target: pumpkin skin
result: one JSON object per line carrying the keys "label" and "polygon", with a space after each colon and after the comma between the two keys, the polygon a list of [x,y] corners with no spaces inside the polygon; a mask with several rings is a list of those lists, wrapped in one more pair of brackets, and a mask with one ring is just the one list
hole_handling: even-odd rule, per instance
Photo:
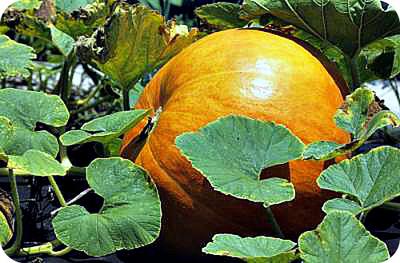
{"label": "pumpkin skin", "polygon": [[[220,117],[232,114],[243,115],[260,120],[271,121],[285,125],[306,144],[320,140],[332,140],[344,144],[350,140],[348,135],[336,127],[332,119],[338,107],[342,104],[347,88],[338,75],[329,65],[303,44],[283,36],[261,30],[241,29],[233,29],[212,34],[198,41],[185,49],[164,66],[148,84],[139,100],[136,108],[151,109],[156,110],[162,107],[159,121],[136,158],[130,147],[130,143],[141,131],[145,125],[144,121],[125,135],[121,154],[147,169],[159,189],[163,208],[163,222],[160,240],[172,251],[194,255],[200,253],[202,248],[217,233],[235,233],[243,236],[266,235],[272,234],[264,210],[261,205],[242,200],[214,191],[208,182],[180,153],[175,144],[175,138],[185,132],[195,131]],[[321,190],[316,184],[316,179],[328,163],[316,161],[293,161],[288,164],[278,166],[262,171],[262,178],[273,177],[281,177],[289,180],[294,184],[296,191],[295,201],[273,206],[273,211],[286,237],[296,239],[302,232],[315,228],[323,217],[321,206],[333,194]]]}

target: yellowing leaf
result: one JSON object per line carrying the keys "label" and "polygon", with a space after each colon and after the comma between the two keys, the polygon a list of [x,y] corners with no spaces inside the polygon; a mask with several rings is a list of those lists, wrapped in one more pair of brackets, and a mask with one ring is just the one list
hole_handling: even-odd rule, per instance
{"label": "yellowing leaf", "polygon": [[101,28],[90,38],[81,39],[81,45],[79,50],[82,56],[95,63],[102,71],[110,76],[123,87],[127,87],[135,81],[141,78],[143,74],[148,73],[163,64],[196,39],[197,30],[193,29],[189,32],[186,27],[178,26],[173,22],[166,23],[163,17],[156,12],[144,6],[138,5],[133,6],[125,4],[120,4],[116,9],[104,28]]}

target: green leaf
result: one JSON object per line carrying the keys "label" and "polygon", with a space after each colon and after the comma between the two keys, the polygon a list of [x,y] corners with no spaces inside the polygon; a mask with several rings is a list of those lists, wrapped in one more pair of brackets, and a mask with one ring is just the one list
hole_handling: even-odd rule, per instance
{"label": "green leaf", "polygon": [[335,211],[328,214],[316,230],[303,233],[299,239],[299,247],[301,254],[301,258],[308,263],[318,263],[322,262],[326,263],[349,262],[378,263],[383,262],[390,257],[385,243],[371,235],[359,221],[351,213],[340,211]]}
{"label": "green leaf", "polygon": [[57,237],[60,241],[76,250],[82,251],[91,256],[103,256],[122,249],[132,249],[152,243],[159,235],[161,223],[161,208],[157,190],[144,170],[130,161],[119,158],[111,158],[107,159],[98,159],[92,162],[87,169],[87,180],[90,187],[99,195],[104,198],[104,205],[100,212],[91,214],[82,206],[74,205],[61,209],[53,220],[53,226]]}
{"label": "green leaf", "polygon": [[269,205],[277,204],[294,199],[294,186],[286,180],[279,178],[260,180],[261,171],[266,168],[300,158],[304,147],[303,143],[287,129],[283,126],[270,122],[264,122],[240,116],[229,116],[217,120],[202,128],[197,132],[186,133],[176,138],[176,144],[184,156],[190,160],[193,166],[206,177],[217,191],[240,198],[258,202],[263,202]]}
{"label": "green leaf", "polygon": [[66,174],[66,170],[59,162],[55,160],[53,156],[36,150],[28,150],[21,156],[17,156],[9,155],[8,158],[7,168],[14,169],[19,172],[35,176],[52,176],[59,175],[63,176]]}
{"label": "green leaf", "polygon": [[322,210],[326,213],[330,213],[330,212],[339,210],[340,211],[346,211],[354,215],[356,215],[362,212],[363,210],[361,206],[360,208],[360,205],[353,201],[346,199],[340,198],[337,198],[329,200],[323,204]]}
{"label": "green leaf", "polygon": [[68,13],[73,13],[71,12],[81,9],[79,8],[83,8],[92,3],[96,1],[94,0],[55,0],[55,4],[58,11],[60,11]]}
{"label": "green leaf", "polygon": [[30,129],[34,129],[38,122],[46,124],[55,127],[60,127],[65,126],[69,118],[69,112],[62,100],[58,96],[45,94],[41,92],[20,90],[16,89],[8,88],[0,90],[0,116],[8,117],[15,126]]}
{"label": "green leaf", "polygon": [[41,4],[41,0],[18,0],[18,1],[11,5],[10,7],[11,7],[18,10],[28,10],[37,9],[39,8]]}
{"label": "green leaf", "polygon": [[306,31],[323,40],[329,41],[332,44],[337,46],[352,58],[358,49],[380,38],[398,34],[400,31],[400,25],[398,16],[395,10],[391,8],[385,11],[380,0],[325,0],[321,1],[309,0],[244,0],[242,8],[244,18],[251,19],[267,14],[272,15],[288,23],[296,26]]}
{"label": "green leaf", "polygon": [[96,119],[84,124],[80,130],[73,130],[66,133],[61,136],[60,140],[63,145],[67,146],[89,142],[93,142],[108,143],[117,138],[131,129],[138,124],[141,120],[147,116],[151,112],[148,110],[132,110],[130,111],[125,111],[119,112],[102,117]]}
{"label": "green leaf", "polygon": [[366,46],[361,50],[357,58],[357,62],[360,73],[359,79],[363,82],[371,81],[377,79],[388,79],[393,78],[400,73],[400,34],[396,35],[377,40]]}
{"label": "green leaf", "polygon": [[14,129],[9,119],[2,116],[0,116],[0,159],[6,159],[6,149],[9,142],[14,135],[15,133]]}
{"label": "green leaf", "polygon": [[241,259],[247,262],[272,262],[281,263],[290,262],[296,258],[294,251],[295,243],[289,240],[285,240],[276,238],[259,236],[254,238],[250,237],[243,238],[239,236],[230,234],[218,234],[213,237],[213,242],[208,243],[206,247],[202,249],[203,252],[209,254],[223,256],[227,256]]}
{"label": "green leaf", "polygon": [[26,77],[30,75],[30,71],[29,70],[33,68],[33,64],[32,59],[36,58],[33,48],[23,44],[20,44],[11,39],[7,36],[3,35],[0,35],[0,78],[4,77],[21,76]]}
{"label": "green leaf", "polygon": [[240,5],[232,3],[224,2],[215,3],[211,4],[203,5],[199,7],[195,10],[195,13],[198,17],[209,25],[213,26],[216,28],[220,29],[239,28],[245,26],[247,23],[247,21],[240,19],[239,16]]}
{"label": "green leaf", "polygon": [[398,172],[400,168],[400,150],[392,147],[378,147],[365,154],[359,155],[349,160],[344,160],[338,164],[332,165],[322,172],[320,176],[317,180],[318,185],[323,189],[326,189],[347,194],[356,198],[363,210],[369,210],[382,204],[400,195],[400,184],[398,184]]}
{"label": "green leaf", "polygon": [[129,104],[131,108],[134,108],[142,93],[144,89],[144,86],[139,82],[137,82],[133,88],[129,90]]}
{"label": "green leaf", "polygon": [[307,145],[303,154],[303,158],[306,159],[325,160],[334,158],[337,151],[338,150],[343,147],[343,144],[339,144],[335,142],[323,141],[318,141]]}
{"label": "green leaf", "polygon": [[[81,57],[85,57],[89,61],[93,62],[105,73],[120,84],[123,88],[127,88],[138,81],[144,74],[152,71],[166,62],[188,45],[196,40],[197,30],[193,29],[189,32],[186,26],[178,26],[173,22],[165,23],[164,18],[154,11],[146,7],[139,5],[133,6],[121,3],[116,8],[112,16],[104,28],[100,28],[91,38],[82,38],[79,50]],[[102,39],[102,41],[96,41],[96,39]]]}
{"label": "green leaf", "polygon": [[122,139],[116,138],[105,145],[105,150],[106,150],[108,155],[107,156],[113,157],[117,157],[121,155],[120,152],[121,147],[123,142]]}
{"label": "green leaf", "polygon": [[58,154],[58,142],[56,137],[46,131],[35,131],[37,122],[43,123],[55,127],[65,126],[69,118],[69,112],[61,99],[57,96],[44,94],[40,92],[28,91],[13,89],[2,89],[0,92],[0,112],[2,127],[7,127],[8,136],[0,138],[0,147],[6,155],[23,155],[27,150],[32,149],[41,151],[49,154],[54,157]]}
{"label": "green leaf", "polygon": [[59,150],[59,147],[57,139],[55,136],[46,131],[40,131],[36,132],[23,128],[16,127],[12,138],[6,143],[4,148],[5,152],[9,155],[23,155],[27,151],[31,149],[40,151],[49,154],[55,158]]}
{"label": "green leaf", "polygon": [[74,47],[75,43],[74,39],[72,37],[58,29],[54,26],[50,24],[50,28],[52,40],[54,45],[59,49],[62,54],[66,57],[71,53]]}

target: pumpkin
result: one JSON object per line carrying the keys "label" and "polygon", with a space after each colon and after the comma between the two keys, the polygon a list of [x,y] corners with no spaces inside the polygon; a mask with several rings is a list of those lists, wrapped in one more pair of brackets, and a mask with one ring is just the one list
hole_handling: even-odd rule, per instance
{"label": "pumpkin", "polygon": [[[244,236],[271,235],[271,228],[267,222],[265,211],[261,205],[242,200],[214,191],[207,180],[181,155],[175,144],[175,138],[185,132],[194,131],[221,117],[232,114],[243,115],[260,120],[271,121],[285,125],[306,144],[319,140],[332,140],[342,144],[349,141],[349,136],[335,126],[332,118],[347,92],[347,87],[334,68],[309,46],[289,37],[263,30],[247,29],[232,29],[211,34],[188,47],[166,64],[155,76],[146,87],[137,104],[137,108],[162,110],[158,121],[138,155],[132,148],[132,143],[141,133],[147,121],[144,121],[125,135],[121,152],[124,157],[132,159],[147,170],[158,187],[162,201],[163,217],[161,240],[170,250],[191,254],[200,253],[202,247],[217,233],[234,233]],[[297,161],[267,169],[262,174],[262,178],[271,177],[280,177],[289,179],[294,185],[296,190],[296,197],[294,201],[272,207],[273,211],[286,237],[294,239],[304,231],[312,229],[320,222],[323,216],[320,206],[333,194],[320,190],[314,181],[328,164],[320,161]]]}

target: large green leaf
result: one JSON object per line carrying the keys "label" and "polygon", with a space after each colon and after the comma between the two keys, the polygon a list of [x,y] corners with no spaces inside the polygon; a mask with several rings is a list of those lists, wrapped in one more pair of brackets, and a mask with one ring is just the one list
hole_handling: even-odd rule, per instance
{"label": "large green leaf", "polygon": [[376,41],[364,47],[357,58],[358,62],[357,63],[360,69],[360,78],[362,82],[365,82],[377,79],[386,79],[393,78],[400,73],[400,34],[388,37]]}
{"label": "large green leaf", "polygon": [[28,71],[33,68],[33,64],[32,59],[36,58],[33,48],[26,45],[20,44],[12,40],[8,37],[4,35],[0,35],[0,78],[7,76],[16,76],[20,75],[24,77],[29,76],[30,72]]}
{"label": "large green leaf", "polygon": [[92,162],[87,169],[87,180],[90,187],[99,195],[104,198],[104,205],[100,212],[91,214],[82,206],[74,205],[61,209],[52,221],[56,235],[60,241],[76,250],[83,251],[91,256],[103,256],[122,249],[132,249],[152,243],[159,234],[161,223],[161,210],[159,197],[155,187],[144,170],[130,161],[119,158],[111,158],[107,159],[98,159]]}
{"label": "large green leaf", "polygon": [[59,138],[63,145],[67,146],[89,142],[96,141],[96,142],[107,143],[119,137],[139,123],[142,119],[146,117],[150,112],[149,110],[133,110],[129,111],[124,111],[101,117],[84,124],[80,130],[73,130],[66,133]]}
{"label": "large green leaf", "polygon": [[279,238],[265,237],[261,236],[252,238],[252,237],[243,238],[237,235],[225,234],[218,234],[213,237],[213,242],[208,243],[206,247],[201,250],[205,253],[215,255],[239,258],[247,262],[260,262],[269,263],[267,262],[285,263],[290,262],[296,258],[294,251],[295,243],[289,240],[277,239]]}
{"label": "large green leaf", "polygon": [[317,1],[313,0],[245,0],[243,4],[243,15],[249,19],[266,14],[270,14],[286,22],[294,25],[306,31],[323,40],[326,40],[342,49],[343,51],[352,57],[356,51],[377,39],[397,34],[400,32],[400,24],[398,16],[394,8],[384,9],[380,0],[321,0]]}
{"label": "large green leaf", "polygon": [[269,205],[277,204],[294,199],[294,186],[286,180],[279,178],[271,178],[260,181],[260,174],[263,169],[290,161],[301,157],[304,146],[302,142],[287,129],[283,126],[270,122],[264,122],[240,116],[229,116],[217,120],[202,128],[197,132],[186,133],[176,138],[176,145],[191,162],[194,168],[200,171],[210,182],[213,187],[220,192],[240,198],[258,202],[263,202]]}
{"label": "large green leaf", "polygon": [[121,3],[116,8],[112,16],[104,28],[100,28],[91,38],[81,39],[80,54],[88,60],[93,61],[105,73],[110,76],[123,87],[126,88],[145,74],[150,72],[167,61],[195,40],[197,33],[194,29],[189,32],[186,26],[178,26],[173,22],[165,23],[164,18],[154,11],[146,7],[139,5],[134,6]]}
{"label": "large green leaf", "polygon": [[8,117],[15,126],[30,129],[34,129],[38,122],[46,124],[55,127],[65,126],[69,118],[69,112],[62,100],[58,96],[45,94],[41,92],[29,91],[8,88],[0,90],[0,116]]}
{"label": "large green leaf", "polygon": [[375,263],[381,263],[390,257],[385,243],[372,236],[356,218],[348,212],[334,211],[326,216],[323,221],[316,230],[303,233],[299,239],[299,247],[301,254],[301,258],[308,263],[342,263],[352,262]]}
{"label": "large green leaf", "polygon": [[46,153],[36,150],[28,150],[21,156],[17,156],[9,155],[8,160],[7,167],[21,173],[36,176],[49,176],[60,175],[62,176],[66,174],[66,168],[62,166],[59,162],[54,159],[54,157]]}
{"label": "large green leaf", "polygon": [[398,182],[398,172],[400,169],[400,150],[394,147],[382,147],[376,148],[365,154],[359,155],[349,160],[344,160],[338,164],[332,165],[322,172],[320,176],[317,180],[318,185],[323,189],[326,189],[347,194],[356,198],[363,210],[368,210],[380,205],[400,195],[400,185]]}
{"label": "large green leaf", "polygon": [[8,127],[8,137],[4,137],[0,138],[0,147],[6,155],[23,155],[27,150],[32,149],[38,150],[49,154],[54,157],[58,154],[58,143],[56,137],[46,131],[35,131],[37,123],[41,123],[56,127],[60,127],[65,125],[69,118],[69,113],[63,101],[57,96],[44,94],[40,92],[28,91],[13,89],[2,89],[0,92],[0,112],[2,127]]}
{"label": "large green leaf", "polygon": [[240,19],[239,16],[240,5],[232,3],[224,2],[215,3],[211,4],[203,5],[199,7],[195,11],[196,15],[202,20],[208,24],[219,29],[225,29],[242,27],[246,25],[247,21]]}

